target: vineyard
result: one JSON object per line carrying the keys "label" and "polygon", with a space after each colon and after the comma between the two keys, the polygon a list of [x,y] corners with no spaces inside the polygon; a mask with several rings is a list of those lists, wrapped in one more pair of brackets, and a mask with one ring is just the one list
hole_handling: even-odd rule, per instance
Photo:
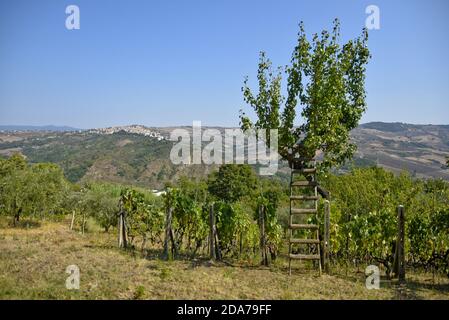
{"label": "vineyard", "polygon": [[[160,259],[181,260],[209,259],[211,255],[210,211],[214,211],[216,234],[212,235],[216,242],[215,257],[227,263],[238,262],[248,266],[260,264],[277,264],[287,255],[288,205],[288,189],[286,183],[258,178],[250,167],[237,165],[223,166],[206,179],[195,181],[184,178],[176,185],[167,186],[165,195],[157,196],[143,189],[111,184],[89,183],[80,186],[68,183],[57,166],[46,164],[29,165],[19,155],[0,161],[1,215],[9,218],[9,228],[37,224],[41,221],[57,221],[70,216],[68,229],[86,234],[98,232],[93,226],[100,225],[104,232],[118,236],[120,232],[120,216],[124,214],[123,227],[126,241],[122,246],[128,251],[140,252],[145,255],[156,254]],[[388,278],[392,269],[397,231],[397,205],[403,205],[406,213],[405,259],[407,270],[420,270],[449,276],[449,184],[441,180],[423,180],[415,179],[405,173],[398,176],[379,168],[353,169],[349,174],[339,175],[329,174],[321,178],[323,184],[332,194],[331,206],[329,255],[331,270],[357,267],[363,270],[369,264],[380,265]],[[320,239],[323,239],[323,201],[319,201],[319,213]],[[260,207],[264,208],[263,251],[261,245]],[[167,211],[171,216],[171,228],[167,238]],[[294,267],[293,272],[299,272],[307,263]]]}

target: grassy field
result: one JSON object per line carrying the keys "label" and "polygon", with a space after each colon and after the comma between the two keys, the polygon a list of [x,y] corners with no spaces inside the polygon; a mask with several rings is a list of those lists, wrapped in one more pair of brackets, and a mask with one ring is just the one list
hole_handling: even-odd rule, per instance
{"label": "grassy field", "polygon": [[[369,290],[365,288],[365,277],[362,273],[338,271],[334,269],[332,275],[318,276],[316,270],[307,270],[306,266],[298,266],[290,277],[288,276],[286,260],[281,259],[273,266],[269,268],[247,265],[231,265],[219,263],[211,263],[206,260],[183,260],[165,261],[158,259],[156,255],[143,256],[140,252],[123,251],[116,248],[116,238],[114,233],[93,232],[82,235],[74,231],[70,231],[66,222],[44,222],[29,228],[14,228],[6,227],[4,222],[0,229],[0,299],[449,299],[449,279],[442,277],[434,277],[430,274],[407,274],[408,281],[405,286],[383,282],[380,290]],[[68,276],[65,272],[67,265],[76,264],[80,269],[80,290],[67,290],[64,285]]]}

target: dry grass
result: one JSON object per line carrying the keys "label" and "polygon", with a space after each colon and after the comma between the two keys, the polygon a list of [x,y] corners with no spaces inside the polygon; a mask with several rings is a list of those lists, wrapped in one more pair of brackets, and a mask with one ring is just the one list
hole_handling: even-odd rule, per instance
{"label": "dry grass", "polygon": [[[296,269],[292,276],[287,275],[286,262],[282,260],[270,268],[255,266],[231,266],[223,264],[214,264],[201,260],[189,261],[185,260],[163,261],[156,258],[143,258],[140,253],[126,252],[116,248],[116,240],[114,234],[96,233],[82,235],[68,230],[67,224],[46,222],[29,229],[0,228],[0,299],[7,299],[449,299],[449,280],[442,278],[432,282],[432,275],[408,275],[409,279],[407,286],[403,287],[385,282],[380,290],[366,290],[364,283],[364,275],[353,273],[350,277],[340,274],[317,276],[317,272],[304,267]],[[79,266],[81,273],[81,281],[80,290],[66,290],[65,281],[68,276],[65,272],[67,266],[72,264]]]}

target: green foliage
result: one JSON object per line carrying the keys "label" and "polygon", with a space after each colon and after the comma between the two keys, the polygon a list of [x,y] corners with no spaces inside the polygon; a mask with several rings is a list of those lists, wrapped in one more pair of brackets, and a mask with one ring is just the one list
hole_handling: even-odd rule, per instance
{"label": "green foliage", "polygon": [[[142,248],[147,241],[161,245],[164,232],[166,208],[172,207],[172,226],[176,250],[194,255],[207,252],[207,242],[209,234],[209,208],[213,203],[220,248],[224,256],[233,257],[255,256],[259,251],[260,233],[258,223],[260,205],[265,207],[265,226],[267,245],[273,259],[279,254],[282,241],[282,231],[279,212],[288,207],[289,201],[285,186],[272,179],[258,179],[249,166],[223,166],[207,180],[180,179],[176,187],[168,187],[165,196],[157,197],[145,190],[106,183],[87,183],[82,186],[67,183],[59,166],[44,163],[31,165],[19,154],[6,159],[0,159],[0,214],[14,217],[15,222],[23,216],[41,218],[52,217],[60,213],[75,213],[78,220],[95,219],[106,231],[116,226],[121,203],[126,213],[127,230],[132,245],[136,238],[142,239]],[[332,195],[331,209],[330,250],[332,256],[338,260],[354,261],[358,263],[382,262],[389,270],[393,260],[397,229],[397,205],[403,205],[406,213],[406,258],[408,263],[449,273],[449,182],[440,179],[418,180],[405,173],[397,175],[380,168],[353,168],[348,174],[340,175],[327,174],[320,177],[323,185]]]}
{"label": "green foliage", "polygon": [[221,250],[226,254],[236,255],[245,253],[248,254],[254,253],[259,244],[259,230],[256,222],[252,218],[249,211],[245,210],[244,206],[241,202],[232,204],[221,201],[215,203],[214,207],[217,229],[220,241]]}
{"label": "green foliage", "polygon": [[248,165],[227,164],[220,166],[219,170],[211,174],[208,181],[208,191],[219,200],[227,202],[235,202],[246,196],[249,196],[253,194],[257,191],[257,177],[252,168]]}
{"label": "green foliage", "polygon": [[181,176],[177,184],[178,188],[182,190],[183,194],[193,199],[197,202],[201,203],[205,203],[209,201],[210,195],[208,192],[208,185],[206,180],[202,179],[195,180],[194,178],[190,178],[185,176]]}
{"label": "green foliage", "polygon": [[144,298],[145,296],[145,287],[141,285],[139,285],[135,290],[133,297],[134,300],[139,300]]}
{"label": "green foliage", "polygon": [[24,157],[17,154],[7,159],[0,159],[0,213],[14,217],[14,224],[23,216],[29,216],[42,218],[56,214],[60,210],[62,202],[68,191],[69,184],[65,181],[62,170],[57,166],[53,164],[44,163],[32,165],[28,165]]}
{"label": "green foliage", "polygon": [[[87,220],[94,219],[107,231],[116,226],[120,209],[124,210],[128,237],[132,246],[137,238],[142,239],[142,249],[147,241],[153,244],[162,243],[167,208],[172,208],[172,229],[177,252],[184,250],[194,255],[201,249],[207,248],[207,241],[209,234],[209,209],[213,200],[218,200],[215,204],[216,219],[222,253],[226,255],[254,254],[259,244],[259,232],[257,223],[253,218],[253,210],[258,204],[253,195],[262,190],[267,196],[267,231],[270,247],[276,250],[279,244],[277,231],[279,227],[275,216],[278,200],[277,192],[282,192],[269,182],[259,183],[255,174],[249,166],[225,166],[217,173],[212,174],[208,181],[202,180],[197,181],[182,177],[176,187],[169,187],[164,197],[158,197],[142,189],[125,187],[116,184],[91,182],[86,183],[82,186],[69,184],[65,179],[60,168],[53,164],[44,164],[28,165],[23,157],[17,155],[5,160],[0,160],[1,212],[17,218],[21,215],[33,215],[41,218],[50,213],[63,213],[73,215],[76,223],[84,232]],[[210,194],[208,190],[214,190],[215,194]]]}
{"label": "green foliage", "polygon": [[283,99],[281,92],[281,83],[282,77],[280,68],[278,68],[276,72],[273,72],[270,60],[266,58],[265,53],[261,51],[259,61],[259,65],[257,75],[259,86],[259,91],[257,95],[253,94],[248,86],[248,78],[246,77],[244,82],[244,86],[242,89],[245,102],[251,106],[252,106],[257,116],[257,120],[253,125],[249,118],[242,111],[241,116],[241,124],[243,131],[253,127],[257,129],[267,129],[266,135],[268,144],[270,143],[268,129],[273,128],[278,128],[280,124],[279,114],[281,105],[283,103]]}
{"label": "green foliage", "polygon": [[394,211],[398,204],[408,204],[409,200],[417,190],[417,186],[408,174],[403,174],[397,177],[392,173],[381,168],[372,167],[368,168],[354,168],[349,174],[343,175],[332,175],[320,177],[320,180],[325,188],[331,192],[334,199],[338,199],[341,210],[347,215],[355,216],[369,212],[380,211],[386,208]]}
{"label": "green foliage", "polygon": [[393,253],[394,243],[397,233],[397,228],[396,213],[388,210],[384,210],[379,212],[375,211],[360,215],[353,216],[351,220],[344,225],[344,231],[346,231],[349,239],[349,255],[354,258],[360,261],[367,260],[371,261],[373,260],[385,263],[393,259]]}
{"label": "green foliage", "polygon": [[117,225],[118,215],[118,204],[122,188],[121,186],[107,183],[91,183],[93,182],[84,184],[83,186],[73,185],[69,193],[63,202],[62,206],[66,214],[75,214],[75,224],[80,224],[81,228],[83,222],[90,218],[94,219],[107,233],[111,227],[115,227]]}
{"label": "green foliage", "polygon": [[[186,187],[186,189],[180,188],[167,188],[167,192],[164,196],[165,202],[165,207],[172,207],[172,229],[174,233],[174,240],[178,251],[182,248],[183,242],[187,241],[186,248],[194,255],[208,236],[208,212],[206,206],[203,211],[203,204],[197,200],[195,196],[192,196],[192,188]],[[184,187],[187,184],[184,180]]]}
{"label": "green foliage", "polygon": [[153,243],[158,241],[161,242],[161,236],[163,229],[163,221],[164,217],[163,202],[158,198],[149,194],[138,191],[134,189],[126,188],[121,192],[121,198],[126,215],[127,230],[132,244],[134,239],[138,236],[141,236],[143,240],[143,245],[148,239]]}
{"label": "green foliage", "polygon": [[257,204],[258,204],[257,208],[255,212],[255,219],[258,219],[259,215],[259,206],[264,206],[264,225],[266,237],[266,243],[269,250],[273,259],[277,257],[279,249],[281,245],[282,239],[282,228],[278,220],[278,216],[277,214],[280,203],[284,194],[283,190],[278,186],[272,184],[270,185],[265,185],[263,189],[264,190],[262,194],[258,199]]}
{"label": "green foliage", "polygon": [[254,254],[259,245],[260,237],[258,222],[258,209],[260,205],[265,205],[265,227],[267,239],[267,246],[275,259],[281,242],[282,233],[282,229],[277,219],[277,211],[280,200],[285,193],[280,185],[271,180],[259,180],[250,166],[246,165],[222,165],[218,171],[210,175],[207,183],[209,192],[213,195],[213,200],[216,200],[214,207],[217,219],[217,227],[220,239],[220,244],[224,253],[228,253],[232,255],[243,254]]}
{"label": "green foliage", "polygon": [[172,143],[165,140],[159,140],[147,136],[122,132],[115,133],[110,135],[106,134],[82,133],[70,132],[72,133],[38,133],[28,136],[21,140],[10,142],[0,142],[1,149],[20,148],[25,156],[33,163],[51,162],[59,165],[63,170],[67,179],[72,183],[79,182],[85,175],[94,173],[94,177],[100,176],[102,180],[119,183],[130,183],[140,186],[154,186],[161,187],[166,175],[157,176],[157,172],[151,175],[144,174],[149,164],[155,161],[166,162],[170,169],[173,165],[168,161],[170,150]]}
{"label": "green foliage", "polygon": [[334,256],[357,261],[372,261],[381,262],[390,269],[394,254],[394,245],[397,233],[397,205],[404,205],[406,215],[406,244],[407,260],[411,263],[428,267],[432,266],[437,267],[447,272],[449,265],[447,258],[449,254],[449,184],[442,180],[417,180],[404,173],[397,176],[380,168],[353,169],[348,175],[330,175],[321,179],[332,195],[331,224],[331,251]]}
{"label": "green foliage", "polygon": [[276,212],[279,201],[285,191],[278,184],[258,181],[250,166],[227,165],[221,167],[220,171],[211,174],[207,182],[203,180],[197,181],[181,178],[176,187],[169,187],[165,196],[165,207],[172,207],[172,226],[176,248],[179,253],[183,248],[194,255],[206,243],[209,233],[209,215],[210,205],[213,203],[220,248],[222,255],[234,256],[251,256],[258,252],[260,237],[257,220],[254,216],[254,211],[260,203],[254,195],[259,192],[266,197],[267,213],[267,228],[268,246],[275,257],[281,240],[281,228],[277,221]]}
{"label": "green foliage", "polygon": [[[318,150],[322,150],[324,158],[320,166],[324,169],[341,164],[347,159],[351,158],[356,148],[349,140],[349,132],[356,127],[366,107],[364,86],[365,78],[365,68],[370,56],[367,46],[368,33],[364,29],[361,36],[342,45],[338,42],[340,38],[340,22],[335,19],[333,32],[322,31],[321,35],[315,34],[310,43],[306,36],[301,22],[297,45],[293,50],[291,65],[286,67],[287,83],[287,99],[281,94],[281,69],[274,72],[271,68],[271,63],[262,51],[260,55],[257,75],[259,92],[255,95],[248,86],[248,78],[244,82],[243,90],[244,101],[254,109],[257,119],[254,124],[243,111],[240,117],[242,129],[279,129],[279,152],[282,157],[290,161],[297,154],[305,158],[312,158]],[[293,127],[298,120],[302,123],[299,127]],[[301,114],[301,119],[296,119],[297,114]],[[281,110],[284,100],[286,105]]]}
{"label": "green foliage", "polygon": [[409,248],[410,252],[409,256],[411,261],[415,265],[423,265],[425,268],[434,267],[443,271],[449,276],[449,208],[447,205],[444,207],[438,205],[435,211],[424,208],[421,208],[421,212],[410,217],[409,225],[407,234],[410,244]]}

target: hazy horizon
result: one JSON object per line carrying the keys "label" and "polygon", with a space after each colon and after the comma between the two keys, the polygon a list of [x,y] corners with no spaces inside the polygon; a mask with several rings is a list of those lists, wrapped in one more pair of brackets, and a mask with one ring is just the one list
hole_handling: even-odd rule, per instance
{"label": "hazy horizon", "polygon": [[[82,127],[75,127],[68,125],[48,124],[38,125],[16,124],[0,124],[0,129],[4,127],[24,127],[35,128],[35,129],[52,127],[57,128],[62,128],[78,130],[86,130],[99,128],[116,127],[137,125],[141,125],[150,128],[159,128],[182,127],[191,127],[193,123],[187,124],[183,124],[162,126],[154,125],[149,125],[141,123],[129,123],[127,124],[120,124],[109,126],[97,126],[81,128]],[[369,121],[367,122],[360,122],[359,125],[374,123],[402,124],[424,126],[430,125],[433,126],[449,126],[449,122],[447,123],[436,124],[432,123],[410,123],[394,121],[393,122],[383,121]],[[221,127],[223,128],[228,127],[239,127],[237,126],[230,126],[210,124],[202,123],[202,127]]]}

